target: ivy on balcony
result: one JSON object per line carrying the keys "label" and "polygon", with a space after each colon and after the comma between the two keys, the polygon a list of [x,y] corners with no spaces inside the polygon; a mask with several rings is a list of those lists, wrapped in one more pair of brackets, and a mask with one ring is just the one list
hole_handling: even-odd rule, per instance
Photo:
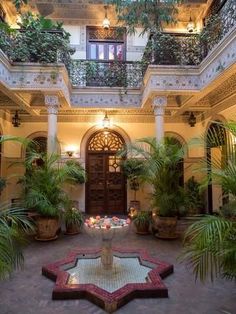
{"label": "ivy on balcony", "polygon": [[70,34],[64,31],[61,23],[55,23],[41,16],[35,16],[29,12],[22,16],[22,21],[20,25],[21,29],[12,29],[5,23],[1,23],[0,28],[0,48],[8,57],[11,62],[27,62],[50,63],[62,62],[67,66],[69,66],[70,60],[70,56],[74,53],[74,49],[71,48],[69,40]]}
{"label": "ivy on balcony", "polygon": [[234,0],[228,0],[217,14],[212,14],[207,17],[204,27],[200,34],[171,34],[160,32],[154,33],[146,46],[143,58],[147,63],[162,65],[198,65],[219,42],[228,31],[236,25],[236,5]]}
{"label": "ivy on balcony", "polygon": [[91,86],[124,87],[140,87],[145,69],[147,65],[144,61],[136,62],[114,61],[100,61],[78,60],[72,60],[69,71],[72,85],[77,86]]}

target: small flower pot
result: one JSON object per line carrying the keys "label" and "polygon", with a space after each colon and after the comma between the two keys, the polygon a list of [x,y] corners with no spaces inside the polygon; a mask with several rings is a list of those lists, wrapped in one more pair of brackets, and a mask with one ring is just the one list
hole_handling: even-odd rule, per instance
{"label": "small flower pot", "polygon": [[66,224],[66,230],[65,234],[70,235],[75,235],[81,233],[81,226],[77,224]]}
{"label": "small flower pot", "polygon": [[142,223],[140,224],[134,223],[136,227],[136,233],[141,235],[145,235],[149,234],[149,229],[150,223],[148,222],[144,222],[146,223]]}

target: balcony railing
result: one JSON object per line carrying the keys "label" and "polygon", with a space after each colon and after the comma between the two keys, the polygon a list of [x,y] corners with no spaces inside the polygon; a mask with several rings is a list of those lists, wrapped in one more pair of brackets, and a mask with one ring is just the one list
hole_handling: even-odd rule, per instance
{"label": "balcony railing", "polygon": [[235,0],[226,0],[221,6],[216,15],[211,15],[207,17],[205,26],[200,34],[182,34],[158,33],[150,39],[145,49],[144,55],[143,59],[148,63],[163,65],[198,65],[230,30],[236,25],[236,19]]}
{"label": "balcony railing", "polygon": [[69,72],[71,81],[73,86],[86,87],[84,86],[113,87],[140,87],[141,85],[145,67],[143,62],[136,62],[114,61],[100,61],[78,60],[72,60]]}

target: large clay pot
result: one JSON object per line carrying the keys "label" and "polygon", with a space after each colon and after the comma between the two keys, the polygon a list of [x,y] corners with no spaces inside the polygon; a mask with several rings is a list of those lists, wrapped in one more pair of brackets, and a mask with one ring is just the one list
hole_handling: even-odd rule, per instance
{"label": "large clay pot", "polygon": [[66,230],[65,234],[69,235],[73,235],[77,234],[81,232],[81,228],[80,225],[76,224],[66,224]]}
{"label": "large clay pot", "polygon": [[159,237],[157,238],[168,239],[173,239],[177,238],[176,230],[177,222],[177,217],[164,217],[156,216],[154,217],[153,218],[153,222],[155,230],[157,230],[157,233],[155,233],[155,236]]}
{"label": "large clay pot", "polygon": [[59,219],[56,217],[44,217],[41,216],[37,217],[37,234],[35,238],[36,240],[43,241],[48,241],[56,239],[58,237],[57,233],[59,229]]}

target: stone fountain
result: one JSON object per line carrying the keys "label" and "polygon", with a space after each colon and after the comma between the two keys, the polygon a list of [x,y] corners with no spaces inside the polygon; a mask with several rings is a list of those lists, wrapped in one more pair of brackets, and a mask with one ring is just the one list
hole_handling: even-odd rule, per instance
{"label": "stone fountain", "polygon": [[110,218],[106,217],[102,218],[98,216],[95,218],[92,217],[85,221],[85,229],[88,234],[92,236],[101,238],[101,248],[95,249],[74,249],[66,258],[43,267],[42,274],[56,282],[52,295],[52,299],[70,299],[85,298],[103,308],[110,313],[122,306],[134,298],[141,297],[168,297],[168,290],[161,280],[174,271],[172,265],[150,257],[146,251],[138,249],[128,249],[112,247],[112,241],[115,237],[124,238],[128,231],[130,226],[130,221],[116,217]]}

